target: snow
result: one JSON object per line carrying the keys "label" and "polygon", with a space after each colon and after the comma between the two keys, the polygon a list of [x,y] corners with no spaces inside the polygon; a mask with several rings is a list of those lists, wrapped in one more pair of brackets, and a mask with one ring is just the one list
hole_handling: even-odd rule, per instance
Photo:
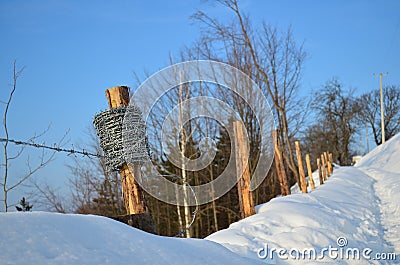
{"label": "snow", "polygon": [[400,153],[400,133],[384,144],[374,149],[359,162],[355,166],[375,179],[376,181],[374,188],[381,201],[382,224],[386,229],[384,233],[384,238],[393,245],[396,253],[400,253]]}
{"label": "snow", "polygon": [[392,138],[384,144],[377,147],[371,151],[371,152],[364,156],[362,160],[355,165],[356,167],[363,168],[376,168],[383,169],[386,171],[396,173],[400,173],[400,133]]}
{"label": "snow", "polygon": [[[356,247],[360,249],[370,248],[377,252],[394,252],[381,236],[383,229],[380,225],[380,216],[379,199],[373,192],[374,179],[357,169],[351,167],[347,168],[343,167],[336,170],[335,174],[323,185],[308,194],[294,194],[290,196],[276,198],[260,207],[257,214],[233,224],[229,228],[210,235],[207,239],[220,243],[234,252],[253,259],[258,259],[257,251],[266,244],[271,248],[297,249],[302,250],[310,247],[315,248],[317,253],[321,252],[324,247],[338,247],[336,240],[340,237],[345,237],[348,242],[347,247],[351,248]],[[264,261],[272,264],[279,263],[280,259],[276,256]],[[341,260],[342,264],[353,264],[354,260]],[[331,260],[327,257],[326,263],[338,264],[337,260]],[[358,264],[369,264],[372,261],[360,260]],[[288,259],[287,263],[297,261]]]}
{"label": "snow", "polygon": [[[373,249],[373,254],[367,255],[376,258],[374,254],[385,253],[397,253],[396,261],[357,259],[335,259],[335,255],[326,257],[322,260],[327,264],[389,264],[400,263],[400,134],[383,145],[376,148],[357,163],[356,167],[335,167],[334,174],[328,179],[324,185],[319,186],[319,180],[317,172],[312,173],[317,189],[306,194],[301,194],[298,185],[291,187],[292,195],[284,197],[279,197],[257,207],[257,214],[233,224],[229,228],[210,235],[207,239],[221,244],[234,252],[252,259],[259,259],[257,253],[262,249],[282,248],[288,251],[294,249],[301,251],[307,248],[315,248],[317,255],[324,248],[331,246],[338,248],[337,239],[344,236],[349,244],[343,249],[356,248],[361,251],[365,249]],[[307,261],[311,263],[321,261],[307,258],[313,257],[309,255],[302,256],[306,260],[291,259],[287,253],[281,260],[274,251],[273,256],[269,255],[263,261],[272,264],[295,264]]]}
{"label": "snow", "polygon": [[0,264],[91,264],[95,265],[102,264],[223,264],[228,260],[232,264],[253,264],[244,258],[229,251],[217,243],[199,239],[188,239],[170,238],[152,235],[113,220],[99,216],[62,214],[38,212],[30,213],[9,213],[0,215]]}
{"label": "snow", "polygon": [[[152,235],[107,218],[98,216],[48,213],[42,212],[0,214],[0,264],[243,264],[341,264],[400,264],[400,134],[383,145],[378,147],[359,161],[355,167],[336,167],[333,174],[323,185],[319,185],[318,174],[313,175],[317,188],[307,194],[298,193],[298,187],[292,187],[293,195],[276,198],[267,203],[257,206],[257,214],[233,224],[229,228],[215,233],[205,239],[186,239],[170,238]],[[380,254],[397,253],[396,260],[373,260]],[[348,257],[342,254],[349,250],[360,250],[360,258],[354,253]],[[365,252],[372,258],[366,260]],[[300,253],[312,249],[316,254],[312,252]],[[336,249],[336,252],[328,253],[328,250]]]}

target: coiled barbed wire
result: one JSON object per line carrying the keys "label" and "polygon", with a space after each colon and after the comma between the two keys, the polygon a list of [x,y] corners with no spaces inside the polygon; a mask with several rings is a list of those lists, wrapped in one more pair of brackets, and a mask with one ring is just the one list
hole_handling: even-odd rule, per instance
{"label": "coiled barbed wire", "polygon": [[97,135],[100,141],[100,145],[103,151],[106,158],[104,162],[105,162],[105,168],[107,173],[118,171],[124,162],[123,156],[122,137],[122,125],[124,114],[125,116],[126,107],[120,107],[104,111],[100,113],[95,115],[93,123],[96,129]]}
{"label": "coiled barbed wire", "polygon": [[[93,123],[97,131],[97,134],[100,140],[100,144],[105,156],[105,168],[108,173],[119,171],[123,163],[136,163],[141,164],[150,160],[150,151],[147,139],[145,122],[143,120],[141,111],[134,104],[127,107],[123,106],[104,111],[94,116],[94,120]],[[124,116],[127,120],[124,124]]]}
{"label": "coiled barbed wire", "polygon": [[129,106],[127,107],[122,126],[123,149],[125,162],[129,164],[131,163],[142,164],[145,162],[150,161],[151,154],[149,146],[145,121],[142,118],[142,112],[136,105],[131,102]]}

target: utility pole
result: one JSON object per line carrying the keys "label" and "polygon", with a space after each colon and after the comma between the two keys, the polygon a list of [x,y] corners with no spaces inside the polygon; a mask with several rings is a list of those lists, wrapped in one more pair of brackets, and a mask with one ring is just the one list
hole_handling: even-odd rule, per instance
{"label": "utility pole", "polygon": [[381,112],[381,130],[382,140],[382,144],[385,143],[385,133],[384,116],[384,110],[383,95],[382,80],[382,76],[386,76],[389,74],[387,73],[385,74],[381,73],[379,74],[374,74],[374,76],[379,76],[380,78],[380,94]]}

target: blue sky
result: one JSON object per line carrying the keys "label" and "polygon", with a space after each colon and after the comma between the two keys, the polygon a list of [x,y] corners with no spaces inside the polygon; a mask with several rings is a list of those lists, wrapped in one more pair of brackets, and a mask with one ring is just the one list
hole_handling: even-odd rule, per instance
{"label": "blue sky", "polygon": [[[24,140],[52,124],[44,140],[49,144],[53,144],[69,129],[70,145],[84,145],[87,138],[85,133],[95,113],[107,108],[104,91],[108,88],[117,85],[135,86],[134,71],[142,78],[145,72],[152,73],[167,66],[169,53],[177,54],[182,47],[191,44],[199,35],[199,27],[188,18],[198,9],[227,20],[231,14],[226,10],[210,2],[177,0],[165,1],[86,1],[68,0],[12,1],[0,0],[0,77],[1,99],[5,100],[12,78],[12,62],[16,59],[20,67],[27,66],[20,79],[13,103],[10,110],[9,125],[11,137]],[[301,84],[301,90],[304,95],[310,95],[332,77],[338,77],[345,85],[356,88],[358,94],[379,87],[379,80],[372,73],[389,72],[389,76],[384,78],[384,84],[400,84],[400,1],[356,0],[321,1],[308,0],[254,1],[246,0],[239,3],[255,22],[265,21],[284,29],[291,25],[298,43],[303,42],[308,55]],[[69,173],[64,164],[71,163],[70,159],[63,155],[57,155],[57,161],[40,173],[41,177],[56,185],[63,186]],[[14,165],[13,174],[21,174],[24,170],[24,160]],[[31,157],[37,156],[37,150],[27,150]]]}

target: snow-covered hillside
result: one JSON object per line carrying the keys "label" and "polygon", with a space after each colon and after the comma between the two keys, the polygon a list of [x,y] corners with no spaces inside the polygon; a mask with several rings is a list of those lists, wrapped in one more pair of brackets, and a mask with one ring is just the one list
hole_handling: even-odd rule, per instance
{"label": "snow-covered hillside", "polygon": [[[354,167],[338,167],[326,183],[308,194],[294,194],[290,196],[276,198],[258,207],[258,214],[233,224],[229,228],[210,235],[207,239],[220,243],[235,252],[247,257],[256,259],[265,256],[265,262],[273,264],[288,264],[307,261],[318,261],[318,255],[324,256],[323,261],[334,264],[389,264],[400,263],[400,135],[397,135],[384,145],[376,148],[366,156]],[[356,247],[360,252],[360,259],[347,258],[345,254],[343,258],[336,258],[336,254],[322,253],[324,249],[330,247],[345,251]],[[307,254],[302,256],[298,253],[311,248],[314,249],[317,257]],[[396,260],[385,261],[380,258],[393,253],[397,254]],[[283,249],[284,255],[280,255],[281,259],[276,251],[265,252],[265,248]],[[362,251],[372,249],[370,254],[363,258]],[[312,178],[319,184],[317,173]],[[340,247],[341,240],[346,242],[346,246]],[[293,187],[291,192],[296,192],[299,188]]]}
{"label": "snow-covered hillside", "polygon": [[42,265],[47,264],[91,264],[95,265],[104,264],[120,265],[125,264],[223,264],[227,261],[232,264],[253,264],[247,260],[231,252],[220,245],[210,241],[198,239],[183,239],[162,237],[146,233],[110,219],[98,216],[61,214],[38,212],[30,213],[9,213],[0,215],[0,264]]}
{"label": "snow-covered hillside", "polygon": [[[377,148],[367,155],[354,167],[338,167],[325,184],[307,194],[296,194],[277,198],[257,207],[257,214],[233,224],[229,228],[210,235],[206,240],[169,238],[151,235],[109,219],[96,216],[68,215],[38,212],[0,214],[0,264],[305,264],[314,264],[322,261],[326,264],[395,264],[400,262],[400,134],[383,145]],[[397,253],[396,260],[388,260],[394,258],[391,253]]]}
{"label": "snow-covered hillside", "polygon": [[[381,218],[382,225],[385,227],[385,239],[392,244],[397,254],[400,254],[400,134],[398,134],[385,144],[378,147],[363,158],[356,166],[364,172],[374,178],[376,182],[374,186],[376,194],[380,198]],[[400,265],[400,256],[397,260]]]}

